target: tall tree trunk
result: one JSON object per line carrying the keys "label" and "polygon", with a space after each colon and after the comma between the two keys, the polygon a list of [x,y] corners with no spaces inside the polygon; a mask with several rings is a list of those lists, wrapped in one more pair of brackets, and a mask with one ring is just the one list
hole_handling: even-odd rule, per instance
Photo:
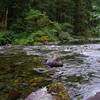
{"label": "tall tree trunk", "polygon": [[6,9],[3,16],[2,21],[2,29],[5,33],[7,31],[8,23],[8,8],[6,8]]}

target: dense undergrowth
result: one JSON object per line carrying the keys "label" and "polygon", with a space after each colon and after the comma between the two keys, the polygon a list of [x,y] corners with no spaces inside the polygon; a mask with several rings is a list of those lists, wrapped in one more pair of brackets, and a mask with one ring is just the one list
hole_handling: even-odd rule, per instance
{"label": "dense undergrowth", "polygon": [[29,44],[31,45],[43,43],[44,44],[48,42],[56,42],[61,40],[65,40],[64,39],[68,41],[72,38],[68,32],[63,32],[66,31],[66,27],[69,27],[69,32],[71,32],[72,25],[71,27],[71,25],[67,23],[63,23],[61,24],[57,22],[52,21],[47,17],[49,16],[47,16],[39,11],[40,10],[35,10],[31,9],[30,12],[27,13],[25,18],[23,19],[25,20],[24,24],[25,26],[21,25],[23,26],[18,25],[21,23],[17,23],[13,25],[13,26],[9,29],[13,31],[2,32],[1,30],[0,35],[0,43],[1,45],[8,44]]}
{"label": "dense undergrowth", "polygon": [[[98,13],[95,14],[95,12],[99,12],[100,11],[96,7],[92,8],[93,5],[91,4],[90,6],[86,4],[90,2],[88,1],[84,1],[82,0],[78,2],[76,1],[71,0],[59,1],[50,2],[49,0],[41,2],[43,0],[37,1],[28,1],[26,0],[23,4],[19,2],[15,1],[15,3],[12,2],[12,1],[7,5],[6,6],[7,2],[1,0],[2,8],[0,11],[0,20],[1,18],[0,25],[0,45],[11,44],[29,45],[40,44],[46,44],[50,42],[56,42],[67,43],[72,42],[72,44],[74,40],[79,39],[85,40],[88,38],[95,37],[99,37],[100,35],[98,29],[99,31],[99,20]],[[8,15],[6,15],[7,13],[8,11]],[[80,3],[81,5],[78,4]],[[5,7],[7,6],[8,8]]]}

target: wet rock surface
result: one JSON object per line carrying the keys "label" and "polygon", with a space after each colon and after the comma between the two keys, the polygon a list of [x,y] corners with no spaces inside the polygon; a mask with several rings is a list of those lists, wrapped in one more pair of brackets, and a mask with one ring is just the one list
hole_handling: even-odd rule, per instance
{"label": "wet rock surface", "polygon": [[100,100],[100,92],[99,92],[97,93],[96,94],[96,95],[89,97],[88,100]]}
{"label": "wet rock surface", "polygon": [[46,66],[51,67],[62,67],[63,65],[63,63],[61,59],[58,55],[59,54],[54,54],[53,57],[49,58],[48,59],[46,62]]}
{"label": "wet rock surface", "polygon": [[[59,80],[64,83],[64,85],[67,89],[72,100],[76,100],[80,98],[82,100],[86,100],[90,97],[99,92],[100,92],[100,84],[99,86],[100,80],[100,44],[87,44],[85,45],[63,45],[57,46],[59,45],[55,45],[29,46],[12,46],[7,48],[0,47],[0,91],[1,89],[0,95],[0,99],[7,100],[9,93],[12,89],[14,89],[18,91],[22,94],[20,98],[24,98],[26,97],[32,92],[34,92],[50,84],[52,79],[56,79]],[[64,62],[63,67],[57,67],[49,68],[45,67],[45,61],[51,56],[56,53],[59,54],[63,61]]]}
{"label": "wet rock surface", "polygon": [[26,100],[55,100],[55,98],[50,94],[48,92],[46,87],[45,87],[41,89],[36,91],[36,92],[31,93],[27,98],[24,99]]}

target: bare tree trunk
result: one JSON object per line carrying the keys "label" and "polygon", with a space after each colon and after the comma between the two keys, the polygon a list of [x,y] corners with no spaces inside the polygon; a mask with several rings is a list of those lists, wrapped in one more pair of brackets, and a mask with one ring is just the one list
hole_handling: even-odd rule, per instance
{"label": "bare tree trunk", "polygon": [[8,7],[5,11],[5,13],[2,19],[2,29],[5,33],[7,31],[8,23]]}
{"label": "bare tree trunk", "polygon": [[5,16],[5,12],[2,18],[2,31],[4,31],[4,24]]}

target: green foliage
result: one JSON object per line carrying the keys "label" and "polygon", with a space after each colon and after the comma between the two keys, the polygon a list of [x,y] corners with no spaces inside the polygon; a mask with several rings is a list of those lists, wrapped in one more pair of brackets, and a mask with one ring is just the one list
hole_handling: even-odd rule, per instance
{"label": "green foliage", "polygon": [[62,30],[71,34],[73,33],[73,25],[69,23],[63,23],[62,26]]}
{"label": "green foliage", "polygon": [[57,30],[48,28],[49,27],[46,27],[34,33],[32,33],[34,38],[34,41],[37,42],[42,42],[41,39],[46,38],[47,38],[48,43],[49,42],[53,42],[58,41],[58,39],[55,35],[54,33],[58,31]]}
{"label": "green foliage", "polygon": [[[100,32],[100,20],[99,22],[100,16],[99,18],[100,13],[99,0],[91,1],[93,0],[54,0],[53,2],[49,0],[28,0],[22,1],[18,0],[9,0],[11,1],[5,0],[1,0],[0,3],[0,30],[4,30],[4,25],[8,24],[6,30],[11,32],[7,32],[7,35],[5,32],[1,32],[0,35],[0,44],[14,43],[17,44],[33,44],[37,42],[53,42],[57,41],[60,39],[61,41],[65,41],[67,42],[73,40],[72,35],[77,36],[91,37],[92,36],[99,36]],[[6,12],[8,9],[8,15]]]}
{"label": "green foliage", "polygon": [[13,42],[13,44],[26,45],[31,44],[29,45],[34,44],[34,41],[32,35],[29,33],[30,34],[26,33],[21,33],[19,34],[15,34],[15,38]]}
{"label": "green foliage", "polygon": [[18,19],[17,21],[13,23],[14,24],[10,26],[9,29],[10,30],[11,30],[16,33],[22,33],[27,30],[27,28],[26,24],[23,19]]}
{"label": "green foliage", "polygon": [[74,0],[74,25],[73,23],[74,27],[74,34],[78,35],[78,36],[86,34],[88,32],[86,32],[89,26],[89,19],[88,18],[89,14],[88,16],[89,12],[88,14],[89,11],[87,7],[87,2],[83,0]]}
{"label": "green foliage", "polygon": [[30,29],[28,30],[35,31],[49,25],[50,24],[50,20],[49,20],[47,15],[46,17],[46,15],[41,13],[39,10],[31,9],[27,14],[26,19],[25,17],[27,25],[27,27]]}
{"label": "green foliage", "polygon": [[9,44],[13,43],[14,39],[14,33],[13,32],[9,32],[3,33],[5,32],[0,32],[0,45]]}
{"label": "green foliage", "polygon": [[92,11],[93,18],[91,20],[93,28],[92,30],[97,34],[95,34],[98,38],[100,35],[100,8],[99,3],[100,1],[96,0],[95,2],[94,0],[93,7],[93,13]]}
{"label": "green foliage", "polygon": [[38,10],[32,9],[31,9],[30,10],[27,14],[27,15],[26,19],[29,20],[35,20],[35,18],[38,19],[36,18],[41,18],[41,17],[45,15],[43,14]]}
{"label": "green foliage", "polygon": [[59,35],[59,36],[61,43],[67,43],[72,41],[73,39],[73,37],[67,32],[61,32]]}
{"label": "green foliage", "polygon": [[25,37],[21,38],[16,38],[14,42],[14,44],[24,45],[31,44],[29,45],[34,44],[34,42],[32,38],[30,37]]}
{"label": "green foliage", "polygon": [[32,0],[21,0],[23,1],[17,0],[9,0],[11,1],[7,0],[0,0],[0,21],[6,20],[5,19],[6,13],[6,9],[8,9],[7,20],[7,24],[8,30],[12,25],[13,27],[13,24],[17,22],[19,20],[24,18],[26,13],[30,7],[31,1]]}

